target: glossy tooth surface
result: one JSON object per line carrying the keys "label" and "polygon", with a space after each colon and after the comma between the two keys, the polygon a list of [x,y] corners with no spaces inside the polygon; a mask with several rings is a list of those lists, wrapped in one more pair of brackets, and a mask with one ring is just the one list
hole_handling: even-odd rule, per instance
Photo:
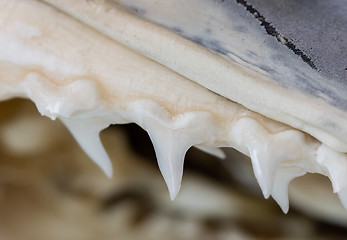
{"label": "glossy tooth surface", "polygon": [[103,170],[107,177],[111,178],[113,174],[112,165],[111,161],[107,153],[104,148],[99,136],[100,132],[107,127],[109,124],[96,121],[92,123],[84,121],[79,121],[67,119],[60,119],[69,130],[81,147],[90,158]]}
{"label": "glossy tooth surface", "polygon": [[298,177],[302,176],[306,174],[306,171],[302,169],[293,167],[295,168],[282,168],[276,171],[275,178],[273,186],[271,195],[281,208],[284,213],[288,213],[289,208],[288,187],[290,182],[297,177]]}
{"label": "glossy tooth surface", "polygon": [[212,140],[215,133],[212,123],[212,115],[206,112],[191,112],[176,116],[173,116],[157,103],[148,100],[146,101],[139,101],[130,105],[127,111],[128,117],[131,119],[147,131],[153,144],[156,153],[158,164],[169,190],[171,199],[175,199],[180,189],[183,172],[184,158],[187,151],[192,146],[205,143],[209,143]]}
{"label": "glossy tooth surface", "polygon": [[303,137],[304,135],[297,131],[289,130],[275,134],[271,134],[255,120],[247,118],[243,118],[238,121],[234,128],[234,132],[235,138],[237,138],[238,144],[246,146],[249,152],[249,156],[251,157],[254,173],[261,188],[264,196],[266,199],[270,196],[274,182],[275,174],[279,164],[284,161],[288,161],[299,160],[302,156],[301,150],[303,142]]}
{"label": "glossy tooth surface", "polygon": [[347,161],[346,154],[340,153],[338,153],[329,148],[328,146],[322,145],[317,150],[317,160],[316,158],[317,163],[321,165],[322,167],[327,169],[329,175],[328,175],[332,183],[333,189],[335,193],[336,193],[346,188],[347,184]]}
{"label": "glossy tooth surface", "polygon": [[347,209],[347,188],[341,190],[337,193],[338,195],[340,200],[345,209]]}
{"label": "glossy tooth surface", "polygon": [[[73,8],[67,10],[64,1],[49,1],[67,12],[74,11],[73,17],[39,1],[14,1],[0,2],[0,86],[0,100],[21,96],[31,99],[36,105],[41,114],[53,119],[60,118],[87,154],[105,173],[108,177],[112,177],[112,166],[99,137],[99,132],[111,124],[136,123],[148,132],[153,143],[160,169],[169,189],[171,198],[175,198],[180,188],[183,171],[185,153],[191,146],[195,146],[220,157],[225,156],[217,147],[232,147],[251,157],[255,175],[266,199],[272,194],[284,212],[288,212],[288,185],[291,180],[308,172],[315,172],[329,176],[344,205],[347,206],[346,188],[347,182],[347,155],[336,151],[345,148],[344,141],[313,126],[294,121],[302,130],[310,129],[324,144],[305,133],[251,111],[239,104],[218,95],[193,82],[190,78],[213,79],[221,79],[241,83],[240,87],[247,87],[244,94],[260,92],[251,85],[242,83],[262,82],[257,78],[252,78],[254,72],[244,66],[238,66],[232,59],[226,60],[219,55],[158,26],[133,16],[117,5],[108,12],[104,12],[107,1],[91,1],[89,5],[70,3]],[[165,56],[160,51],[155,54],[152,50],[153,43],[167,47],[168,39],[175,46],[167,50],[173,56]],[[108,17],[117,20],[113,26],[103,25]],[[266,88],[264,95],[271,98],[271,90]],[[93,4],[100,4],[101,8],[89,9]],[[276,112],[281,118],[287,116],[282,112]],[[237,92],[236,98],[247,98]],[[114,26],[118,26],[123,31],[114,31]],[[135,37],[137,32],[141,41]],[[188,57],[182,58],[182,54]]]}

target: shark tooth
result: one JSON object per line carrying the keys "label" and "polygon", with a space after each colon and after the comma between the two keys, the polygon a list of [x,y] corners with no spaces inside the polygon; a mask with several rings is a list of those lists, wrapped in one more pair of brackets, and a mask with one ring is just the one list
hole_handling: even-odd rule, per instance
{"label": "shark tooth", "polygon": [[113,174],[112,165],[108,155],[103,146],[99,136],[100,132],[108,126],[108,124],[100,123],[92,123],[76,121],[68,119],[60,119],[69,130],[81,147],[90,158],[103,170],[107,177],[111,178]]}
{"label": "shark tooth", "polygon": [[317,150],[317,156],[318,156],[316,160],[320,165],[327,169],[329,175],[328,175],[332,183],[333,189],[335,193],[336,193],[342,190],[347,187],[347,177],[346,179],[347,165],[346,158],[345,154],[335,152],[335,151],[331,150],[328,146],[322,145]]}
{"label": "shark tooth", "polygon": [[41,114],[52,119],[61,119],[85,151],[108,176],[112,176],[112,166],[99,138],[100,131],[111,124],[136,123],[148,132],[153,143],[161,172],[167,184],[172,200],[178,194],[183,173],[184,155],[192,145],[222,157],[219,147],[232,147],[251,157],[255,175],[265,197],[273,196],[285,213],[288,209],[287,187],[291,180],[308,172],[316,172],[330,177],[335,192],[339,193],[345,207],[347,203],[344,194],[346,188],[347,136],[346,86],[344,82],[322,75],[285,46],[287,40],[277,34],[277,40],[265,33],[255,18],[251,21],[238,13],[248,11],[237,1],[170,1],[148,1],[94,0],[81,2],[64,0],[8,0],[0,2],[0,100],[18,97],[32,99]]}
{"label": "shark tooth", "polygon": [[275,179],[271,194],[271,195],[281,208],[284,213],[287,213],[289,209],[289,205],[288,192],[289,183],[295,178],[302,176],[307,173],[306,172],[306,171],[302,169],[298,168],[283,168],[281,169],[276,171]]}
{"label": "shark tooth", "polygon": [[[176,198],[180,188],[183,171],[184,160],[185,154],[190,147],[201,144],[209,144],[214,141],[214,135],[216,131],[213,126],[213,117],[208,112],[190,112],[182,114],[173,117],[166,109],[154,102],[146,100],[147,101],[138,101],[130,105],[127,112],[128,118],[139,125],[147,131],[153,143],[157,158],[159,167],[168,187],[170,194],[172,200]],[[209,126],[207,129],[205,125]]]}

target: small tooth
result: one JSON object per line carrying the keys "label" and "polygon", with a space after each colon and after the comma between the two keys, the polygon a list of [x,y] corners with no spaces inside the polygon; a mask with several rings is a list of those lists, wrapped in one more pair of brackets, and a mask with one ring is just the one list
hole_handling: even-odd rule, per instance
{"label": "small tooth", "polygon": [[338,153],[334,151],[328,147],[322,144],[317,150],[316,155],[317,153],[316,161],[321,165],[325,167],[328,171],[329,177],[332,183],[333,189],[335,193],[339,192],[342,188],[343,189],[347,187],[347,159],[346,154],[340,153]]}
{"label": "small tooth", "polygon": [[248,118],[242,118],[235,124],[232,130],[232,135],[236,142],[240,147],[245,145],[248,150],[250,158],[251,157],[254,174],[262,190],[264,197],[267,198],[270,196],[272,186],[275,172],[277,166],[277,162],[274,162],[274,158],[271,154],[269,147],[269,135],[265,129],[259,124],[255,120]]}
{"label": "small tooth", "polygon": [[225,153],[220,149],[215,147],[211,147],[207,146],[197,145],[198,146],[194,146],[202,151],[217,157],[221,159],[225,159],[226,157]]}
{"label": "small tooth", "polygon": [[79,144],[85,152],[103,171],[107,177],[111,178],[113,174],[113,170],[111,161],[102,144],[100,138],[99,133],[109,125],[98,122],[89,123],[89,125],[87,121],[77,121],[65,119],[61,119],[61,120],[69,130]]}
{"label": "small tooth", "polygon": [[294,168],[281,168],[276,171],[275,179],[271,194],[274,199],[278,204],[284,213],[287,213],[289,209],[288,188],[289,184],[294,178],[302,176],[306,174],[306,171],[302,169],[293,167]]}
{"label": "small tooth", "polygon": [[183,134],[180,134],[170,130],[159,129],[155,131],[148,131],[150,137],[153,143],[156,154],[159,167],[167,185],[170,195],[171,200],[175,199],[180,189],[183,172],[184,158],[187,151],[194,143],[190,142],[188,137]]}
{"label": "small tooth", "polygon": [[262,146],[260,144],[254,145],[252,143],[252,145],[247,148],[249,148],[250,156],[252,161],[253,169],[254,173],[261,188],[264,196],[265,198],[269,198],[273,184],[275,171],[277,166],[276,159],[274,159],[274,157],[270,155],[267,144]]}
{"label": "small tooth", "polygon": [[341,190],[337,193],[341,202],[345,209],[347,209],[347,187]]}
{"label": "small tooth", "polygon": [[270,196],[274,182],[275,173],[277,168],[280,163],[286,160],[297,160],[301,155],[301,146],[304,140],[304,135],[299,133],[296,131],[286,131],[275,134],[271,134],[261,125],[253,119],[246,118],[242,118],[234,125],[232,133],[234,138],[237,139],[237,144],[241,146],[246,146],[252,161],[253,169],[256,178],[262,190],[264,197],[267,198]]}

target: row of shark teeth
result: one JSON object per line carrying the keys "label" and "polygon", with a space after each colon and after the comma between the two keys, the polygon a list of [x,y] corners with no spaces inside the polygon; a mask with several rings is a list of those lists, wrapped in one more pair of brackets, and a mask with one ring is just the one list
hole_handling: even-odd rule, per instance
{"label": "row of shark teeth", "polygon": [[265,197],[273,196],[284,211],[288,211],[288,184],[294,178],[309,172],[315,172],[329,176],[335,190],[347,206],[345,194],[347,180],[345,174],[347,161],[346,154],[339,153],[305,133],[251,111],[241,105],[220,96],[193,82],[174,71],[136,52],[76,20],[38,1],[5,1],[0,3],[0,10],[12,14],[0,14],[0,100],[16,97],[29,98],[35,103],[40,113],[52,119],[58,118],[62,120],[85,151],[108,176],[112,177],[112,166],[99,138],[100,131],[111,124],[136,123],[148,132],[155,149],[160,169],[168,186],[171,198],[175,198],[180,188],[185,153],[192,146],[197,146],[216,155],[223,156],[218,147],[233,147],[252,158],[254,172]]}
{"label": "row of shark teeth", "polygon": [[[235,116],[236,120],[231,120],[229,125],[221,126],[218,120],[209,112],[189,112],[173,116],[162,106],[150,100],[140,100],[130,103],[126,110],[118,110],[112,114],[107,113],[108,118],[100,117],[92,112],[89,118],[82,117],[64,118],[60,119],[68,128],[84,150],[108,176],[112,177],[112,166],[99,138],[99,133],[110,124],[122,124],[130,122],[134,122],[147,131],[154,146],[160,170],[168,187],[171,199],[174,200],[180,190],[185,154],[191,146],[200,146],[212,149],[220,147],[233,147],[251,157],[254,173],[265,198],[272,196],[280,206],[283,211],[287,212],[289,208],[288,195],[288,186],[290,181],[309,172],[322,174],[328,176],[331,180],[334,192],[338,193],[344,205],[346,204],[344,199],[347,180],[345,174],[347,166],[347,155],[336,152],[325,145],[320,143],[311,137],[299,131],[292,129],[271,133],[253,118]],[[122,121],[108,121],[113,117]]]}

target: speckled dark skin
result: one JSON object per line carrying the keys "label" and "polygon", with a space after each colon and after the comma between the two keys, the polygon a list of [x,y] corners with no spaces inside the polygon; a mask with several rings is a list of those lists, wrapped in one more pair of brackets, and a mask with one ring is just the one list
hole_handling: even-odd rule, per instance
{"label": "speckled dark skin", "polygon": [[289,1],[283,0],[246,0],[247,4],[250,5],[264,16],[266,21],[272,25],[280,34],[288,39],[312,61],[319,72],[333,81],[338,81],[347,83],[347,2],[344,0],[293,0]]}

